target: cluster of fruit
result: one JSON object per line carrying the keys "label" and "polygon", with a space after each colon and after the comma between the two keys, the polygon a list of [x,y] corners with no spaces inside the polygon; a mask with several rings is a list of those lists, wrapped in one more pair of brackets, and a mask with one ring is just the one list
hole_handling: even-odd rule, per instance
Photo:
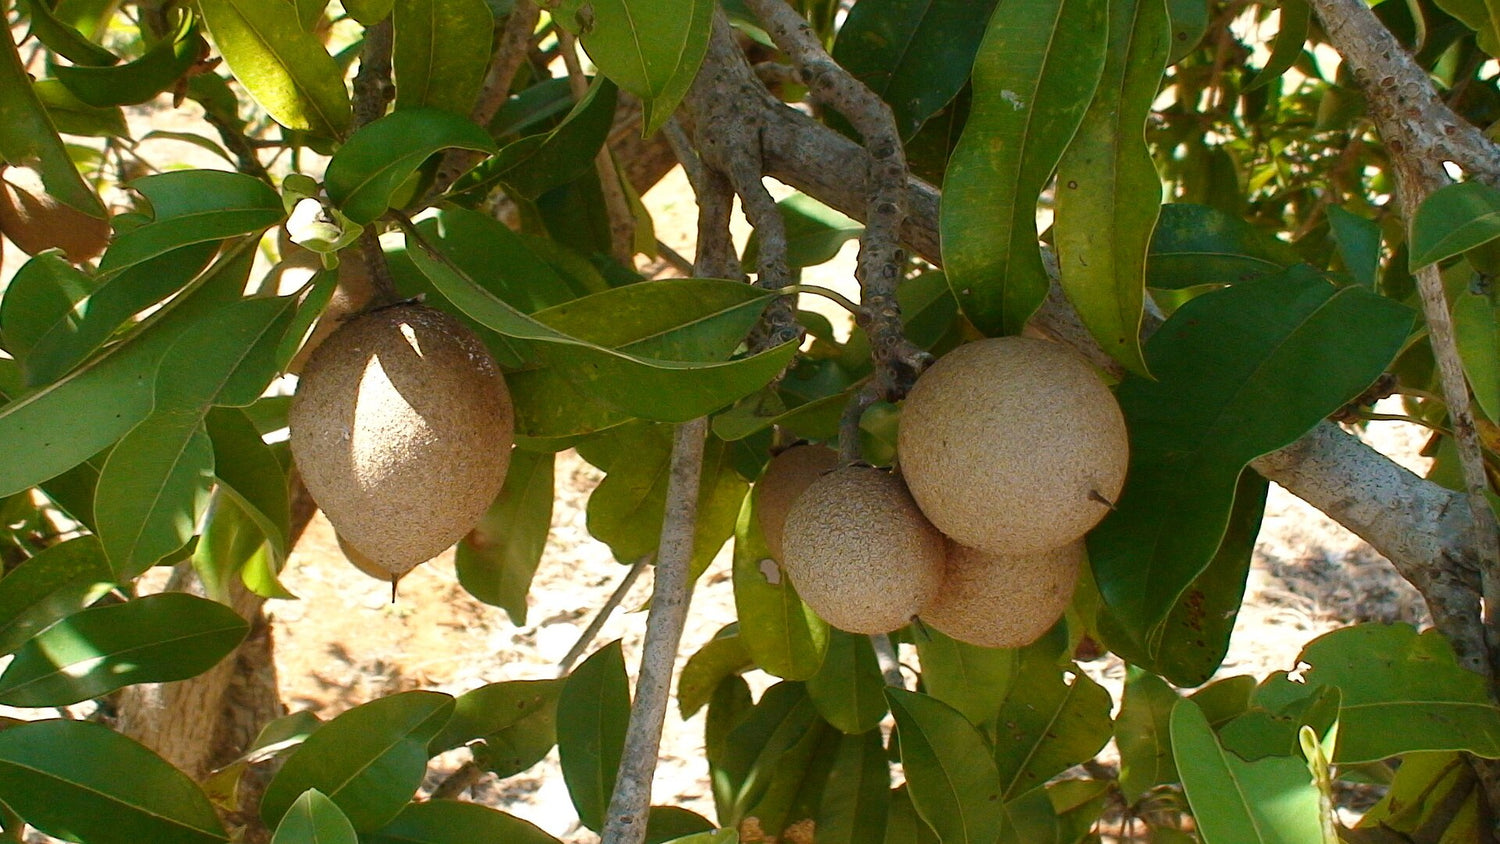
{"label": "cluster of fruit", "polygon": [[26,184],[23,175],[35,175],[23,168],[5,177],[0,177],[0,232],[27,255],[35,255],[47,249],[61,249],[69,262],[78,263],[98,257],[108,244],[111,228],[109,221],[92,217],[57,201],[44,190],[38,179],[33,179],[37,184]]}
{"label": "cluster of fruit", "polygon": [[1129,459],[1124,418],[1113,395],[1089,364],[1061,345],[1031,338],[1005,337],[969,343],[941,358],[919,378],[903,406],[897,445],[899,474],[859,464],[838,467],[835,453],[821,445],[797,445],[774,458],[758,484],[758,516],[767,545],[808,605],[832,625],[855,633],[885,633],[906,625],[914,617],[955,639],[986,647],[1018,647],[1040,638],[1067,609],[1085,554],[1083,535],[1103,518],[1122,488]]}

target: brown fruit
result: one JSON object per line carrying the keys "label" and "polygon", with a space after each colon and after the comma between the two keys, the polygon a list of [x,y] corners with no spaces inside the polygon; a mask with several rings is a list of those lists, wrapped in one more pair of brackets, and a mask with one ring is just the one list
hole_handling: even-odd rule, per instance
{"label": "brown fruit", "polygon": [[[367,307],[373,296],[373,285],[362,256],[356,248],[340,252],[337,286],[301,347],[288,364],[286,372],[300,374],[313,352],[345,321]],[[293,282],[299,278],[304,283],[323,267],[317,254],[294,244],[287,240],[282,252],[282,261],[271,271],[280,278],[291,275]]]}
{"label": "brown fruit", "polygon": [[1031,338],[1005,337],[972,342],[942,357],[919,378],[904,404],[897,440],[901,471],[924,514],[945,534],[962,545],[996,554],[1019,555],[1060,547],[1079,538],[1102,519],[1122,488],[1128,462],[1128,442],[1123,416],[1113,395],[1085,360],[1061,345]]}
{"label": "brown fruit", "polygon": [[475,525],[502,488],[513,440],[512,406],[497,366],[480,340],[449,315],[421,305],[403,304],[370,311],[342,325],[310,356],[289,412],[290,447],[308,490],[340,535],[387,572],[405,572],[457,542]]}
{"label": "brown fruit", "polygon": [[1085,553],[1084,543],[1080,540],[1057,549],[1022,555],[994,555],[949,542],[945,576],[937,598],[922,611],[921,621],[955,639],[983,647],[1000,648],[1020,647],[1030,644],[1047,632],[1064,613],[1071,599]]}
{"label": "brown fruit", "polygon": [[756,485],[756,513],[766,546],[772,557],[778,561],[783,560],[783,540],[786,518],[795,501],[818,478],[834,469],[838,462],[837,452],[827,446],[816,444],[800,444],[783,451],[770,461]]}
{"label": "brown fruit", "polygon": [[797,499],[785,523],[783,566],[804,601],[825,620],[843,630],[858,633],[884,633],[905,625],[935,597],[942,578],[945,553],[943,537],[922,515],[900,479],[885,471],[865,466],[845,466],[819,478]]}
{"label": "brown fruit", "polygon": [[348,562],[361,572],[377,580],[395,585],[399,580],[420,564],[411,564],[403,568],[389,569],[352,545],[340,535],[335,533],[339,548]]}
{"label": "brown fruit", "polygon": [[50,248],[60,248],[71,262],[77,263],[97,257],[106,249],[111,232],[110,223],[90,216],[58,201],[41,190],[28,190],[5,178],[0,178],[0,231],[24,252],[34,255]]}

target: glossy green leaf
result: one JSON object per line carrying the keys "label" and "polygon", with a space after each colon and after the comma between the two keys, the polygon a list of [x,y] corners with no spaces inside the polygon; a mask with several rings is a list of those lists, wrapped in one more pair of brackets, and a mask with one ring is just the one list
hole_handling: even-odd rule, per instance
{"label": "glossy green leaf", "polygon": [[[815,818],[816,810],[844,735],[814,715],[801,730],[783,729],[764,745],[746,744],[757,752],[745,778],[745,785],[730,815],[724,819],[727,826],[737,826],[740,821],[755,818],[766,836],[781,839],[799,824]],[[790,721],[782,727],[791,727]]]}
{"label": "glossy green leaf", "polygon": [[931,117],[952,100],[968,79],[984,28],[995,6],[994,0],[864,0],[851,9],[833,44],[832,57],[890,105],[900,136],[907,141]]}
{"label": "glossy green leaf", "polygon": [[1072,766],[1092,758],[1112,736],[1113,726],[1110,718],[1111,700],[1108,691],[1073,666],[1069,666],[1070,682],[1047,648],[1036,644],[1024,651],[1009,694],[1000,710],[995,747],[995,763],[1006,800],[1015,799]]}
{"label": "glossy green leaf", "polygon": [[[860,236],[864,229],[861,223],[805,194],[796,193],[776,203],[785,224],[786,244],[786,264],[793,269],[820,265],[833,259],[847,242]],[[743,262],[748,266],[753,266],[759,258],[759,236],[753,230],[745,247]]]}
{"label": "glossy green leaf", "polygon": [[404,0],[393,7],[394,43],[392,60],[396,84],[396,109],[429,107],[449,111],[467,117],[480,91],[489,62],[493,36],[494,16],[485,0]]}
{"label": "glossy green leaf", "polygon": [[558,125],[545,133],[523,137],[505,146],[492,158],[480,164],[454,184],[453,192],[479,201],[498,184],[503,183],[509,192],[528,199],[536,199],[548,191],[595,171],[596,155],[603,146],[613,125],[617,99],[617,87],[603,76],[597,78],[585,94]]}
{"label": "glossy green leaf", "polygon": [[84,608],[112,588],[114,579],[97,538],[84,536],[51,546],[8,572],[0,581],[0,654],[11,654],[35,635],[60,620]]}
{"label": "glossy green leaf", "polygon": [[1274,41],[1270,55],[1265,65],[1243,84],[1242,93],[1247,93],[1265,85],[1278,78],[1288,70],[1303,53],[1305,43],[1307,39],[1311,15],[1311,8],[1306,0],[1281,0],[1279,7],[1280,28]]}
{"label": "glossy green leaf", "polygon": [[732,825],[751,814],[767,811],[769,832],[776,834],[789,806],[788,787],[796,789],[805,778],[819,743],[832,730],[818,717],[802,683],[783,682],[769,688],[756,704],[740,717],[723,742],[723,751],[710,757],[710,772],[717,801],[721,806],[721,818]]}
{"label": "glossy green leaf", "polygon": [[383,697],[345,712],[311,734],[291,755],[266,788],[261,804],[261,818],[270,826],[276,825],[305,790],[316,787],[337,805],[358,832],[370,832],[387,824],[401,812],[419,787],[426,769],[428,742],[444,727],[455,705],[451,696],[429,691],[411,691]]}
{"label": "glossy green leaf", "polygon": [[38,171],[47,194],[62,203],[93,217],[106,220],[107,213],[98,195],[82,178],[32,86],[30,77],[22,63],[12,36],[0,41],[0,97],[0,161],[31,167]]}
{"label": "glossy green leaf", "polygon": [[1337,686],[1321,685],[1308,687],[1292,683],[1280,672],[1270,677],[1259,687],[1252,707],[1218,729],[1219,741],[1225,748],[1247,761],[1255,761],[1269,756],[1298,754],[1300,747],[1299,737],[1303,728],[1311,729],[1318,735],[1327,734],[1337,723],[1342,696]]}
{"label": "glossy green leaf", "polygon": [[1171,38],[1172,48],[1168,63],[1175,64],[1195,48],[1206,33],[1209,21],[1209,0],[1167,0],[1171,23]]}
{"label": "glossy green leaf", "polygon": [[515,450],[512,454],[504,485],[499,496],[472,530],[458,545],[455,562],[458,577],[464,588],[481,601],[505,609],[514,625],[525,625],[527,615],[527,599],[532,579],[545,548],[551,522],[553,499],[554,455]]}
{"label": "glossy green leaf", "polygon": [[1357,284],[1375,289],[1378,283],[1382,236],[1378,223],[1348,211],[1340,206],[1330,205],[1325,213],[1343,266]]}
{"label": "glossy green leaf", "polygon": [[709,0],[562,0],[552,14],[556,22],[579,36],[581,44],[600,71],[620,86],[645,102],[644,132],[649,135],[667,121],[691,85],[706,54],[714,4]]}
{"label": "glossy green leaf", "polygon": [[1483,413],[1491,420],[1500,420],[1500,310],[1496,309],[1488,296],[1472,292],[1461,292],[1455,296],[1452,305],[1453,326],[1465,374]]}
{"label": "glossy green leaf", "polygon": [[153,594],[122,603],[81,610],[39,633],[24,645],[0,677],[0,702],[23,707],[62,706],[98,697],[129,684],[182,680],[206,671],[238,646],[250,629],[248,623],[225,605],[183,593]]}
{"label": "glossy green leaf", "polygon": [[823,844],[862,844],[881,841],[884,837],[889,809],[891,773],[880,730],[871,730],[862,734],[840,736],[836,757],[821,795],[816,820],[817,840]]}
{"label": "glossy green leaf", "polygon": [[679,713],[684,720],[691,717],[696,711],[709,702],[715,690],[724,678],[754,667],[751,657],[737,632],[722,632],[705,644],[688,659],[679,677],[677,695]]}
{"label": "glossy green leaf", "polygon": [[508,844],[559,844],[558,840],[528,821],[483,805],[453,800],[431,800],[409,805],[386,826],[362,837],[363,844],[471,844],[482,841],[504,842]]}
{"label": "glossy green leaf", "polygon": [[598,831],[602,828],[623,752],[630,707],[630,693],[620,641],[616,640],[595,652],[571,673],[558,701],[558,752],[564,778],[581,823],[589,829]]}
{"label": "glossy green leaf", "polygon": [[933,830],[917,813],[911,801],[908,788],[904,785],[892,791],[884,844],[941,844]]}
{"label": "glossy green leaf", "polygon": [[1500,236],[1500,191],[1481,182],[1473,181],[1445,186],[1433,192],[1419,205],[1410,225],[1410,244],[1409,267],[1413,272],[1430,264],[1478,247]]}
{"label": "glossy green leaf", "polygon": [[[518,310],[528,314],[571,301],[589,291],[575,289],[552,265],[545,257],[534,250],[535,241],[529,241],[489,214],[454,207],[442,209],[437,215],[420,221],[418,228],[422,235],[475,282]],[[408,261],[401,261],[415,277],[409,281],[414,284],[426,284],[426,278]],[[393,255],[405,256],[404,250]]]}
{"label": "glossy green leaf", "polygon": [[1456,18],[1475,31],[1478,46],[1492,57],[1500,53],[1500,23],[1485,0],[1436,0],[1436,6]]}
{"label": "glossy green leaf", "polygon": [[290,531],[290,509],[286,472],[270,447],[265,444],[251,419],[241,408],[214,407],[206,415],[206,428],[214,448],[214,472],[223,489],[235,499],[274,547],[279,558],[284,558]]}
{"label": "glossy green leaf", "polygon": [[1169,24],[1163,0],[1125,0],[1109,3],[1109,47],[1098,89],[1070,145],[1059,163],[1054,231],[1062,288],[1084,323],[1104,350],[1135,374],[1147,375],[1139,338],[1143,310],[1146,258],[1159,210],[1152,198],[1161,195],[1161,184],[1143,130],[1160,83],[1169,47]]}
{"label": "glossy green leaf", "polygon": [[230,494],[221,486],[211,496],[202,519],[200,534],[191,549],[193,567],[203,585],[203,595],[228,604],[232,599],[232,589],[236,578],[252,591],[265,597],[296,598],[276,578],[281,560],[272,558],[273,553],[265,533],[238,498]]}
{"label": "glossy green leaf", "polygon": [[385,19],[392,12],[396,0],[346,0],[344,5],[351,17],[365,27],[371,26]]}
{"label": "glossy green leaf", "polygon": [[256,233],[282,220],[285,214],[279,195],[265,183],[243,174],[211,170],[194,169],[170,172],[136,179],[129,185],[148,199],[152,213],[151,222],[120,234],[113,241],[100,263],[101,273],[116,273],[189,244],[211,242],[239,235]]}
{"label": "glossy green leaf", "polygon": [[173,31],[156,43],[140,58],[131,62],[111,66],[61,65],[49,62],[49,71],[82,102],[100,108],[144,103],[176,85],[201,56],[206,47],[191,14],[181,11]]}
{"label": "glossy green leaf", "polygon": [[271,844],[358,844],[358,838],[352,825],[335,803],[315,788],[310,788],[296,799],[278,826],[271,840]]}
{"label": "glossy green leaf", "polygon": [[1158,381],[1128,377],[1116,392],[1130,429],[1131,462],[1126,487],[1115,509],[1087,538],[1095,578],[1110,612],[1132,637],[1142,641],[1169,613],[1181,594],[1209,565],[1224,538],[1241,469],[1256,457],[1290,443],[1373,382],[1401,349],[1412,323],[1410,309],[1358,287],[1338,289],[1310,273],[1295,270],[1252,285],[1237,285],[1201,295],[1182,306],[1147,344],[1147,361]]}
{"label": "glossy green leaf", "polygon": [[974,64],[972,103],[969,118],[946,171],[940,217],[944,270],[965,314],[984,334],[1016,333],[1046,297],[1049,283],[1037,242],[1036,201],[1083,118],[1102,71],[1108,27],[1107,4],[1101,0],[1002,0],[992,15]]}
{"label": "glossy green leaf", "polygon": [[888,710],[883,694],[885,683],[869,637],[830,628],[827,651],[820,667],[806,682],[807,691],[822,718],[846,734],[862,734],[877,727]]}
{"label": "glossy green leaf", "polygon": [[[696,837],[702,834],[716,832],[714,824],[696,813],[677,806],[652,806],[649,812],[647,826],[645,833],[645,844],[665,844],[669,842],[680,841],[683,837],[694,836],[690,840],[703,840]],[[733,834],[734,830],[722,830]]]}
{"label": "glossy green leaf", "polygon": [[1184,289],[1204,285],[1226,285],[1277,274],[1301,261],[1293,248],[1246,222],[1209,206],[1184,203],[1162,205],[1147,261],[1147,286],[1160,289]]}
{"label": "glossy green leaf", "polygon": [[736,528],[732,575],[740,636],[756,665],[770,674],[787,679],[805,679],[812,676],[820,667],[829,644],[830,628],[813,610],[806,606],[765,546],[750,496],[741,511]]}
{"label": "glossy green leaf", "polygon": [[96,844],[224,844],[230,840],[203,791],[185,774],[142,745],[102,725],[88,721],[46,720],[22,724],[0,731],[0,800],[39,830],[53,836]]}
{"label": "glossy green leaf", "polygon": [[429,746],[431,755],[477,739],[483,743],[473,746],[476,761],[502,779],[531,767],[548,754],[557,741],[557,702],[565,681],[559,680],[513,681],[486,685],[460,696],[457,700],[453,719]]}
{"label": "glossy green leaf", "polygon": [[50,325],[66,322],[76,323],[81,316],[74,308],[95,290],[96,282],[57,253],[44,253],[26,262],[13,275],[0,300],[0,336],[8,353],[21,363],[24,373],[30,352],[47,335]]}
{"label": "glossy green leaf", "polygon": [[455,148],[493,152],[494,144],[486,132],[463,116],[433,108],[412,108],[386,115],[362,127],[335,153],[326,170],[325,181],[330,199],[355,223],[368,224],[382,215],[390,206],[394,195],[410,175],[430,156],[444,149]]}
{"label": "glossy green leaf", "polygon": [[[724,764],[737,750],[730,740],[734,733],[756,710],[757,705],[752,699],[748,685],[741,675],[735,674],[725,678],[714,691],[704,720],[705,756],[708,763],[711,788],[718,817],[727,818],[731,814],[736,791],[742,780],[724,769]],[[782,685],[779,684],[766,691],[774,699]],[[766,702],[769,698],[763,697],[761,702]]]}
{"label": "glossy green leaf", "polygon": [[1190,699],[1176,703],[1171,716],[1171,738],[1176,765],[1203,840],[1212,844],[1249,844],[1297,844],[1321,840],[1318,794],[1303,759],[1280,755],[1249,763],[1222,748],[1202,713]]}
{"label": "glossy green leaf", "polygon": [[996,718],[1019,668],[1020,650],[986,648],[955,640],[928,626],[925,637],[918,638],[917,646],[922,670],[923,686],[927,693],[957,710],[974,725],[982,727]]}
{"label": "glossy green leaf", "polygon": [[296,16],[262,0],[199,0],[198,6],[218,50],[236,78],[273,119],[285,127],[324,136],[341,135],[349,126],[353,115],[342,71],[315,34],[303,30]]}
{"label": "glossy green leaf", "polygon": [[1181,697],[1162,679],[1135,666],[1128,666],[1120,713],[1115,722],[1115,738],[1120,754],[1120,788],[1128,805],[1132,805],[1154,786],[1177,781],[1170,736],[1170,721],[1172,709]]}
{"label": "glossy green leaf", "polygon": [[106,66],[119,63],[119,57],[85,37],[77,28],[57,18],[49,3],[35,0],[25,0],[20,4],[28,17],[28,35],[36,38],[53,51],[77,65]]}
{"label": "glossy green leaf", "polygon": [[47,111],[49,117],[60,133],[92,137],[126,138],[130,135],[122,109],[118,107],[100,107],[91,105],[80,99],[57,79],[39,79],[33,85],[36,95]]}
{"label": "glossy green leaf", "polygon": [[986,752],[986,740],[961,714],[934,698],[900,689],[885,690],[899,731],[901,758],[911,799],[918,813],[944,844],[988,844],[998,838],[1002,824],[1001,797],[1003,790],[994,762]]}

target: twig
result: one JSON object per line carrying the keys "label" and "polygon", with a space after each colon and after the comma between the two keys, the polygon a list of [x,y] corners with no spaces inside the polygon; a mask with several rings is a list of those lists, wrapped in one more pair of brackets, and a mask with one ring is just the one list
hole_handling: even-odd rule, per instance
{"label": "twig", "polygon": [[869,637],[886,685],[895,688],[905,688],[905,682],[895,647],[887,634],[871,634]]}
{"label": "twig", "polygon": [[[595,166],[609,222],[612,258],[628,267],[633,267],[635,228],[635,220],[620,181],[620,177],[607,144],[600,147],[595,156]],[[560,27],[557,31],[562,58],[567,68],[571,88],[576,100],[581,100],[586,95],[589,84],[583,72],[576,48],[576,36]]]}
{"label": "twig", "polygon": [[691,276],[694,271],[692,262],[683,256],[670,246],[659,239],[655,242],[657,250],[661,257],[677,271]]}
{"label": "twig", "polygon": [[394,97],[394,87],[391,81],[392,73],[393,25],[390,16],[365,30],[365,41],[360,54],[360,66],[353,83],[353,121],[355,130],[383,116],[387,107]]}
{"label": "twig", "polygon": [[648,617],[640,668],[621,763],[602,834],[603,844],[641,844],[644,840],[649,812],[652,779],[655,771],[664,721],[670,700],[670,684],[691,597],[691,570],[699,486],[708,419],[701,417],[678,426],[674,440],[651,608]]}
{"label": "twig", "polygon": [[614,611],[623,601],[629,590],[650,562],[654,555],[647,555],[638,559],[626,572],[625,576],[570,649],[558,663],[558,676],[566,676],[573,664],[587,649]]}
{"label": "twig", "polygon": [[469,759],[444,778],[432,792],[431,799],[453,799],[458,797],[481,780],[486,773],[485,769],[472,759]]}

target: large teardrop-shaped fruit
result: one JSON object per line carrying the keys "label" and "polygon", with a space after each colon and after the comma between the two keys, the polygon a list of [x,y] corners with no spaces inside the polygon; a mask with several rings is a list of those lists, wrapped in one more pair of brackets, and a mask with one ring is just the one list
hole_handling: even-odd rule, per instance
{"label": "large teardrop-shaped fruit", "polygon": [[1071,599],[1085,553],[1082,540],[1055,549],[1021,555],[994,555],[949,542],[946,572],[937,598],[921,612],[922,621],[955,639],[983,647],[1002,648],[1026,646],[1042,636],[1062,616]]}
{"label": "large teardrop-shaped fruit", "polygon": [[1060,547],[1079,538],[1102,519],[1122,489],[1128,462],[1128,440],[1123,416],[1114,396],[1086,361],[1060,344],[1024,337],[1003,337],[972,342],[945,355],[920,376],[903,405],[898,436],[899,464],[910,490],[927,518],[948,536],[962,545],[998,554],[1027,554]]}
{"label": "large teardrop-shaped fruit", "polygon": [[513,417],[509,394],[496,364],[480,340],[448,314],[421,305],[403,304],[370,311],[345,323],[319,346],[304,368],[289,414],[291,449],[306,486],[340,536],[387,572],[404,572],[448,548],[471,530],[502,488],[513,442]]}
{"label": "large teardrop-shaped fruit", "polygon": [[780,453],[769,462],[756,486],[756,513],[765,544],[772,557],[778,561],[783,559],[783,538],[787,516],[798,497],[818,478],[834,469],[838,462],[837,452],[821,444],[798,444]]}
{"label": "large teardrop-shaped fruit", "polygon": [[846,466],[819,478],[798,497],[786,521],[783,566],[801,597],[819,616],[838,628],[855,633],[884,633],[904,626],[936,596],[942,577],[945,552],[943,536],[923,517],[901,480],[888,472],[865,466]]}
{"label": "large teardrop-shaped fruit", "polygon": [[62,249],[69,261],[77,263],[97,257],[107,246],[111,232],[110,222],[90,216],[60,202],[40,190],[28,190],[6,178],[0,178],[0,231],[24,252],[34,255],[50,248]]}

